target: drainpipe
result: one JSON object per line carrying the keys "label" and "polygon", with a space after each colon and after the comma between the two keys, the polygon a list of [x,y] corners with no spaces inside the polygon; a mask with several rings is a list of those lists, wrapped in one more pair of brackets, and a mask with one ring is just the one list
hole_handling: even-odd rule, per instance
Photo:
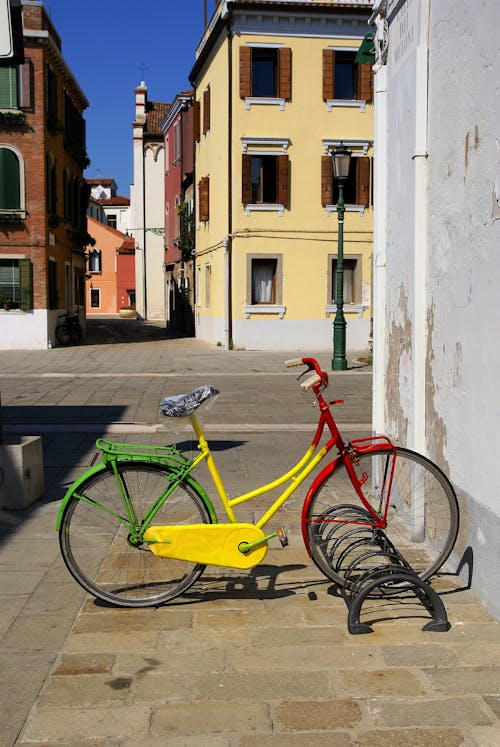
{"label": "drainpipe", "polygon": [[427,345],[426,322],[427,305],[426,282],[426,271],[428,244],[427,227],[427,183],[428,129],[428,81],[429,73],[428,64],[430,0],[423,0],[421,8],[422,15],[421,30],[422,36],[416,52],[416,84],[415,95],[416,137],[414,155],[414,206],[415,224],[414,263],[413,352],[414,382],[413,448],[423,453],[427,453],[425,432],[426,428],[426,365]]}
{"label": "drainpipe", "polygon": [[228,233],[226,238],[227,242],[226,246],[227,268],[227,336],[226,348],[231,350],[233,342],[233,311],[232,307],[233,301],[232,274],[232,223],[233,219],[232,212],[232,108],[233,101],[232,88],[233,79],[232,52],[232,38],[230,24],[230,18],[228,17],[226,23],[228,43],[228,203],[227,207],[228,211]]}
{"label": "drainpipe", "polygon": [[142,255],[143,265],[143,300],[144,320],[147,320],[147,286],[146,263],[146,159],[144,145],[144,139],[142,145],[143,158],[142,169],[142,213],[143,235],[143,251]]}
{"label": "drainpipe", "polygon": [[377,10],[369,20],[376,25],[375,35],[377,54],[374,70],[374,245],[373,268],[373,371],[372,421],[374,433],[386,433],[385,410],[386,395],[385,390],[386,352],[386,255],[387,233],[387,165],[388,142],[387,133],[387,66],[383,49],[385,33],[385,3],[378,3]]}

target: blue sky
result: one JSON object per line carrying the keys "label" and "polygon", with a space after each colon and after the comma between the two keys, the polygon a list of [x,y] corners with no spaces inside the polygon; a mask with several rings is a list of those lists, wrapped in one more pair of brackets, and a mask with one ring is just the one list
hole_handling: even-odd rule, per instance
{"label": "blue sky", "polygon": [[[134,88],[144,79],[148,87],[148,99],[159,101],[171,101],[178,92],[189,87],[188,75],[195,61],[195,50],[203,32],[204,0],[71,0],[44,0],[44,4],[61,39],[63,56],[89,101],[89,107],[84,114],[87,124],[87,150],[91,163],[85,174],[89,178],[104,177],[114,178],[118,186],[118,193],[129,197],[129,186],[132,179],[132,122],[134,118]],[[214,6],[214,0],[206,0],[209,18]]]}

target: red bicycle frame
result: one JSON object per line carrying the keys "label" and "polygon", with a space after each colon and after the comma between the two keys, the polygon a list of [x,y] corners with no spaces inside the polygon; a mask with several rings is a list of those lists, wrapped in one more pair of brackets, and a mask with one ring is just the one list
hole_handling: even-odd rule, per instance
{"label": "red bicycle frame", "polygon": [[[383,529],[387,526],[387,517],[392,480],[394,472],[396,448],[387,436],[375,436],[344,442],[330,408],[335,404],[342,404],[344,400],[325,401],[322,393],[328,385],[328,374],[320,369],[316,360],[311,358],[303,358],[301,362],[317,373],[317,379],[311,384],[320,412],[319,421],[312,443],[316,449],[326,426],[330,432],[331,436],[324,448],[328,451],[335,446],[339,455],[319,473],[308,490],[302,509],[302,530],[305,546],[311,556],[307,533],[306,519],[311,501],[322,483],[344,464],[354,489],[371,520],[334,518],[326,519],[324,516],[317,520],[323,522],[358,524]],[[359,461],[359,456],[381,450],[386,449],[389,456],[391,456],[390,467],[384,477],[381,487],[381,495],[384,496],[382,505],[377,511],[364,495],[362,487],[368,478],[366,472],[358,476],[355,467]]]}

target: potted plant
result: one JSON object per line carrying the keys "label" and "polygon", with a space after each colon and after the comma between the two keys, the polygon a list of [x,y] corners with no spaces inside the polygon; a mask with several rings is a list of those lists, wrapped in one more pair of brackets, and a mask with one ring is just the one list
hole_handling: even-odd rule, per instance
{"label": "potted plant", "polygon": [[133,306],[122,306],[119,310],[119,316],[123,318],[135,318],[136,316],[136,308]]}
{"label": "potted plant", "polygon": [[0,304],[3,309],[9,311],[13,303],[12,299],[6,296],[1,296],[0,299]]}

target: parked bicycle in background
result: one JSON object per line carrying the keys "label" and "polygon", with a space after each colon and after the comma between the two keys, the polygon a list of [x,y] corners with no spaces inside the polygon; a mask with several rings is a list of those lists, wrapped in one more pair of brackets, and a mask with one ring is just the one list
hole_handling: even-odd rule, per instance
{"label": "parked bicycle in background", "polygon": [[59,344],[64,346],[75,345],[79,345],[84,343],[84,337],[82,328],[80,324],[78,313],[74,311],[69,311],[69,312],[58,315],[58,319],[63,319],[63,321],[56,326],[55,333],[56,339]]}

